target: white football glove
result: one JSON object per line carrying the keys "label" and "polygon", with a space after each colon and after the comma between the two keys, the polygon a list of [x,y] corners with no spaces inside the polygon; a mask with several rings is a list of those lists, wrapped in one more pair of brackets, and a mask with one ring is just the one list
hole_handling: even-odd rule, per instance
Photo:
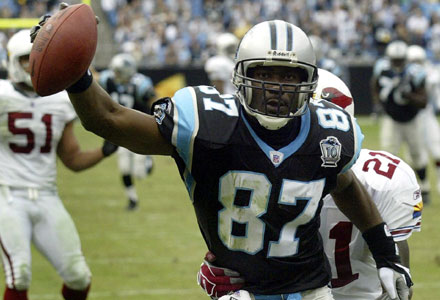
{"label": "white football glove", "polygon": [[[380,296],[377,300],[409,300],[410,289],[406,281],[404,274],[398,272],[390,268],[383,267],[378,269],[378,273],[380,281],[385,293]],[[410,273],[409,269],[399,264],[395,264],[399,267],[406,271],[409,276]]]}
{"label": "white football glove", "polygon": [[255,297],[250,293],[244,290],[239,290],[231,294],[225,295],[219,298],[219,300],[255,300]]}

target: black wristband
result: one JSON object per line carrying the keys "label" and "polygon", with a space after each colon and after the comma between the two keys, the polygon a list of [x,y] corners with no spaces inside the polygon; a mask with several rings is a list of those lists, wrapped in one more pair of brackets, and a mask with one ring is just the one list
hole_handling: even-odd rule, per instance
{"label": "black wristband", "polygon": [[367,230],[363,233],[363,237],[368,245],[371,252],[376,262],[377,268],[385,267],[389,267],[390,263],[400,263],[400,258],[397,254],[396,246],[394,241],[388,229],[387,225],[383,222]]}
{"label": "black wristband", "polygon": [[118,145],[116,145],[106,140],[105,140],[101,149],[104,157],[106,157],[114,153],[118,149]]}
{"label": "black wristband", "polygon": [[89,88],[93,81],[93,76],[90,70],[88,69],[84,75],[75,83],[66,89],[67,92],[70,93],[80,93],[84,91]]}

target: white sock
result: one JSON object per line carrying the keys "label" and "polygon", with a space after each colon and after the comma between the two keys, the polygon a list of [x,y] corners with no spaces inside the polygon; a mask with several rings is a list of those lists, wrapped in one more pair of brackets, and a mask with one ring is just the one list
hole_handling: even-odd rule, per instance
{"label": "white sock", "polygon": [[138,201],[138,196],[136,190],[134,186],[129,186],[131,187],[126,188],[126,194],[128,198],[136,202]]}

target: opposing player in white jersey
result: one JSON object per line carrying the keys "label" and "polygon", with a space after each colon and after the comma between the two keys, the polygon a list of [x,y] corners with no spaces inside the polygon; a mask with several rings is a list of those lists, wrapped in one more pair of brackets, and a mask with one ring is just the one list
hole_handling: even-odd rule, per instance
{"label": "opposing player in white jersey", "polygon": [[[370,194],[383,218],[387,223],[399,250],[403,265],[409,268],[409,248],[406,240],[410,237],[413,231],[420,231],[422,204],[421,192],[414,171],[403,160],[387,152],[363,149],[353,169],[358,178]],[[332,270],[332,278],[331,282],[332,292],[335,300],[375,300],[381,295],[382,291],[373,257],[360,232],[342,213],[336,206],[331,197],[325,197],[321,215],[321,224],[320,231],[323,239],[325,252],[330,262]]]}
{"label": "opposing player in white jersey", "polygon": [[31,242],[51,263],[63,280],[62,294],[65,300],[86,300],[91,280],[91,274],[81,250],[80,240],[74,224],[58,195],[56,183],[56,160],[58,156],[65,166],[75,172],[91,167],[116,150],[115,146],[107,143],[101,148],[82,152],[73,131],[73,124],[76,114],[65,92],[45,97],[39,97],[33,90],[29,72],[29,55],[32,47],[29,36],[30,30],[22,30],[12,36],[7,45],[9,57],[8,66],[9,80],[0,80],[0,230],[0,244],[6,283],[6,288],[3,300],[27,300],[27,293],[31,280]]}
{"label": "opposing player in white jersey", "polygon": [[[406,240],[410,237],[413,231],[420,231],[422,210],[423,206],[420,188],[414,172],[409,165],[399,158],[385,151],[362,149],[359,158],[352,168],[356,175],[372,198],[398,246],[403,265],[409,269],[409,248]],[[325,252],[329,260],[332,270],[331,288],[335,300],[374,300],[381,296],[382,291],[375,263],[372,255],[360,232],[337,207],[331,196],[326,196],[321,213],[321,221],[320,232],[323,239]],[[354,109],[351,93],[344,83],[334,75],[321,69],[318,74],[320,76],[316,93],[317,98],[326,99],[336,104],[343,103],[351,103],[344,108],[353,115]],[[339,91],[339,93],[330,94],[329,90]]]}
{"label": "opposing player in white jersey", "polygon": [[[390,232],[397,243],[402,260],[402,265],[409,268],[409,248],[406,240],[410,237],[413,231],[420,231],[422,210],[423,206],[420,189],[414,171],[401,159],[387,152],[362,149],[359,157],[353,168],[356,175],[373,199],[380,213],[389,226]],[[320,232],[323,239],[325,253],[331,265],[332,275],[331,286],[334,300],[363,300],[390,299],[383,295],[375,261],[361,233],[337,207],[330,195],[324,197],[324,202],[321,212],[321,221]],[[238,273],[229,270],[214,267],[205,261],[198,275],[199,283],[206,292],[212,295],[221,295],[228,291],[238,290],[243,284],[244,280]],[[319,68],[319,79],[314,99],[325,99],[343,107],[353,115],[354,105],[350,91],[343,81],[328,71]],[[245,292],[222,297],[221,300],[239,299],[244,300],[252,298]],[[207,253],[205,260],[213,262],[215,258],[212,253]],[[399,299],[408,299],[408,295],[399,294]]]}
{"label": "opposing player in white jersey", "polygon": [[[137,65],[133,56],[125,53],[121,53],[114,56],[110,62],[109,69],[105,70],[100,73],[99,82],[102,87],[111,95],[114,101],[126,107],[150,114],[151,102],[156,99],[156,95],[152,81],[149,77],[137,72]],[[139,199],[134,182],[134,178],[141,179],[145,178],[151,171],[153,167],[153,160],[151,156],[138,154],[131,151],[123,147],[119,147],[117,152],[118,162],[118,166],[122,179],[122,181],[128,201],[127,210],[133,210],[138,207]]]}
{"label": "opposing player in white jersey", "polygon": [[437,180],[437,189],[440,193],[440,127],[435,114],[436,110],[438,110],[438,102],[440,99],[440,68],[429,62],[427,58],[426,52],[421,46],[415,45],[408,46],[407,57],[407,61],[411,63],[418,64],[424,68],[429,76],[426,77],[426,81],[425,83],[428,101],[426,107],[420,111],[421,117],[423,119],[422,126],[422,130],[421,134],[424,139],[424,145],[428,151],[436,166]]}
{"label": "opposing player in white jersey", "polygon": [[232,83],[232,74],[235,66],[234,59],[235,52],[238,45],[238,38],[234,34],[230,33],[223,33],[218,36],[216,43],[217,54],[211,57],[206,61],[205,66],[205,70],[211,82],[211,85],[215,86],[218,91],[223,94],[231,94],[235,93],[235,88]]}

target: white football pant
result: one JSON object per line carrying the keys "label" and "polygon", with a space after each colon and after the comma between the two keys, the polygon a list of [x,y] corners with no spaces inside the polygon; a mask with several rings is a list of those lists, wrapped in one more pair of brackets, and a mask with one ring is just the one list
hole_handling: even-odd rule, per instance
{"label": "white football pant", "polygon": [[402,123],[394,121],[391,117],[384,115],[382,119],[380,134],[381,148],[395,155],[399,155],[400,149],[403,143],[407,144],[412,166],[416,171],[424,167],[427,167],[428,159],[428,155],[422,133],[422,128],[423,116],[419,113],[414,119],[408,122]]}
{"label": "white football pant", "polygon": [[138,154],[131,151],[123,147],[119,147],[117,151],[118,157],[118,165],[120,172],[124,175],[131,175],[139,179],[145,178],[147,174],[146,171],[146,162],[147,156]]}
{"label": "white football pant", "polygon": [[3,264],[5,272],[6,285],[11,289],[24,290],[29,288],[31,280],[31,241],[35,246],[52,265],[68,287],[75,290],[85,290],[91,282],[91,274],[81,250],[80,239],[72,219],[64,207],[56,190],[41,190],[26,188],[18,189],[0,185],[0,239]]}

